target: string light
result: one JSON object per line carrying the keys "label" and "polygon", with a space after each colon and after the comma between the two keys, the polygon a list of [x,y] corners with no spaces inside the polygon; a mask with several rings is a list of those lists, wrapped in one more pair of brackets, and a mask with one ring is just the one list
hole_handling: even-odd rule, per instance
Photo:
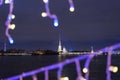
{"label": "string light", "polygon": [[11,24],[9,25],[9,29],[10,29],[14,30],[15,28],[15,24]]}
{"label": "string light", "polygon": [[3,0],[0,0],[0,7],[3,3]]}
{"label": "string light", "polygon": [[[37,70],[29,72],[24,73],[24,76],[20,77],[18,76],[22,76],[21,75],[13,77],[9,79],[4,79],[7,80],[13,80],[14,78],[16,79],[20,78],[20,80],[23,80],[23,77],[30,76],[32,76],[34,80],[37,80],[37,76],[35,74],[39,73],[43,71],[45,71],[45,76],[46,78],[44,79],[48,80],[49,76],[48,78],[48,72],[49,70],[58,68],[58,78],[60,79],[62,72],[63,66],[74,62],[76,63],[76,65],[78,77],[80,76],[80,78],[78,79],[83,80],[89,80],[89,68],[90,62],[96,54],[97,55],[102,54],[104,52],[108,52],[106,51],[110,52],[114,50],[115,49],[120,48],[120,44],[116,44],[118,45],[112,45],[114,46],[107,47],[96,52],[92,52],[95,54],[86,55],[74,58],[75,59],[71,59],[57,64],[51,66],[47,66],[47,67],[41,69],[41,68]],[[14,41],[9,33],[9,29],[10,29],[14,30],[15,28],[15,24],[11,24],[13,18],[14,19],[15,19],[15,15],[13,13],[14,4],[14,0],[5,0],[5,4],[9,4],[10,5],[9,9],[9,13],[7,19],[5,23],[6,27],[6,29],[5,33],[11,45],[12,43],[13,45]],[[53,22],[55,27],[59,26],[59,22],[57,16],[55,14],[51,14],[50,12],[49,5],[49,0],[44,0],[42,1],[46,4],[45,5],[46,12],[42,12],[41,16],[44,17],[50,17],[48,18],[53,19]],[[116,66],[110,66],[111,64],[111,53],[109,53],[107,58],[106,73],[107,77],[106,80],[110,80],[110,71],[112,71],[114,73],[118,72],[118,67]],[[87,59],[85,63],[85,68],[83,68],[83,72],[85,73],[85,77],[86,78],[82,77],[82,74],[80,70],[81,70],[79,65],[80,65],[78,61],[78,60],[80,61],[84,59]],[[70,12],[74,12],[75,10],[73,2],[73,0],[68,0],[70,6],[69,8]],[[4,4],[3,3],[3,0],[0,0],[0,5]],[[67,77],[66,80],[68,79]]]}
{"label": "string light", "polygon": [[46,12],[42,12],[41,16],[43,17],[47,17],[47,13]]}
{"label": "string light", "polygon": [[12,0],[5,0],[5,4],[7,4],[11,3]]}
{"label": "string light", "polygon": [[88,73],[88,69],[87,68],[83,68],[83,72],[86,73]]}
{"label": "string light", "polygon": [[13,19],[15,19],[15,15],[13,13],[11,17]]}
{"label": "string light", "polygon": [[118,72],[118,67],[116,66],[110,66],[109,69],[111,71],[114,73]]}
{"label": "string light", "polygon": [[48,3],[48,0],[43,0],[44,3]]}
{"label": "string light", "polygon": [[45,5],[46,12],[42,12],[41,16],[42,14],[42,17],[49,17],[49,18],[54,20],[54,25],[56,28],[59,24],[57,16],[55,14],[51,14],[50,12],[49,5],[49,0],[44,0],[42,1],[46,4]]}
{"label": "string light", "polygon": [[13,13],[14,4],[14,0],[5,0],[5,4],[9,4],[9,11],[7,19],[5,23],[6,27],[5,33],[7,38],[8,38],[8,39],[11,45],[12,43],[13,45],[14,41],[9,33],[9,29],[10,29],[14,30],[15,28],[15,24],[11,24],[12,19],[15,19],[15,15],[11,14]]}
{"label": "string light", "polygon": [[63,77],[59,80],[69,80],[69,77]]}
{"label": "string light", "polygon": [[[9,29],[10,29],[14,30],[15,28],[15,24],[11,24],[12,19],[15,19],[15,15],[11,14],[13,13],[14,1],[15,0],[5,0],[5,4],[9,4],[9,6],[10,4],[8,17],[5,24],[6,25],[6,29],[5,33],[10,43],[11,44],[15,43],[14,42],[10,34],[9,33]],[[43,17],[50,17],[48,18],[53,19],[53,23],[55,27],[58,27],[59,26],[59,22],[57,16],[55,14],[51,14],[50,12],[49,5],[49,0],[44,0],[42,1],[46,4],[45,5],[46,12],[42,12],[41,15]],[[69,7],[70,12],[74,12],[75,8],[74,7],[73,0],[68,0],[68,1],[70,5],[70,9]],[[0,7],[3,3],[3,0],[0,0]]]}
{"label": "string light", "polygon": [[75,9],[74,6],[73,0],[68,0],[70,7],[69,8],[70,12],[74,12]]}
{"label": "string light", "polygon": [[[53,19],[54,23],[53,21],[55,27],[58,27],[59,25],[58,19],[56,15],[55,14],[51,14],[50,12],[49,5],[49,0],[44,0],[42,1],[46,4],[45,5],[46,12],[42,12],[41,15],[43,17],[48,17],[52,19]],[[75,8],[74,7],[73,0],[68,0],[70,6],[69,10],[71,11],[69,12],[74,12]]]}
{"label": "string light", "polygon": [[58,19],[56,19],[58,18],[54,19],[54,26],[57,27],[58,25]]}
{"label": "string light", "polygon": [[[77,77],[77,80],[89,80],[89,74],[88,74],[90,70],[89,67],[88,67],[83,68],[83,72],[85,73],[85,77],[87,73],[87,77],[84,78],[82,75],[82,73],[78,70],[82,70],[79,68],[78,69],[78,65],[80,68],[80,64],[79,66],[78,63],[79,65],[78,60],[81,61],[87,59],[87,60],[85,65],[85,67],[88,62],[88,65],[86,66],[90,66],[89,65],[89,63],[93,57],[93,56],[90,55],[94,55],[105,54],[103,53],[107,51],[108,52],[113,50],[116,49],[120,48],[120,43],[118,44],[112,46],[108,47],[107,47],[103,49],[99,50],[95,52],[93,53],[95,54],[90,54],[90,53],[87,55],[79,56],[72,59],[66,60],[57,64],[52,64],[54,65],[47,66],[43,68],[40,68],[36,70],[33,70],[29,72],[24,73],[24,75],[23,77],[23,74],[19,75],[4,79],[5,80],[16,80],[20,78],[19,76],[22,76],[22,79],[24,77],[33,76],[36,74],[40,73],[44,71],[45,73],[45,78],[46,76],[45,80],[48,80],[48,71],[56,69],[58,69],[57,75],[58,74],[57,76],[58,80],[60,80],[62,76],[61,77],[62,71],[64,66],[72,63],[76,63],[76,69],[77,67],[76,71],[77,69],[77,74],[81,74]],[[108,65],[109,64],[111,63],[111,60],[108,59],[111,59],[111,56],[108,56],[108,58],[107,62],[107,66],[110,66],[105,68],[107,68],[106,71],[107,69],[106,73],[107,71],[106,76],[107,77],[106,80],[110,80],[111,75],[110,74],[109,72],[111,71],[115,73],[118,72],[118,67],[116,66],[112,66]],[[36,80],[36,75],[34,79]],[[66,77],[65,79],[67,79]]]}

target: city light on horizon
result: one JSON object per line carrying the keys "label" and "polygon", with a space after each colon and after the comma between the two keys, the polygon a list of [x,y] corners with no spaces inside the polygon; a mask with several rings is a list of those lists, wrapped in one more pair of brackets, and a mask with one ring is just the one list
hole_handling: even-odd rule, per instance
{"label": "city light on horizon", "polygon": [[[110,3],[106,6],[102,3],[107,3],[107,1],[100,1],[100,3],[105,7],[105,10],[96,2],[94,0],[92,4],[89,3],[89,1],[85,1],[84,4],[80,1],[72,0],[67,0],[66,2],[62,1],[58,1],[44,0],[38,2],[36,1],[21,1],[5,0],[0,0],[0,16],[1,35],[1,46],[0,46],[2,49],[2,45],[5,41],[7,44],[7,47],[12,48],[24,48],[20,45],[24,45],[25,50],[26,49],[32,49],[33,46],[36,50],[38,46],[42,49],[46,49],[46,48],[54,50],[56,50],[56,46],[58,46],[57,39],[58,41],[58,37],[59,29],[61,29],[62,39],[63,43],[63,47],[65,44],[66,48],[68,51],[81,50],[88,50],[89,52],[89,48],[91,45],[95,46],[95,50],[97,50],[103,47],[111,45],[119,42],[119,37],[116,35],[119,35],[119,14],[118,10],[119,6],[116,2],[113,2],[117,5],[112,5],[110,9],[110,5],[113,4],[110,0]],[[5,33],[9,33],[9,36],[5,34],[7,38],[11,36],[15,43],[15,45],[13,45],[9,46],[9,43],[7,43],[7,40],[3,40],[3,34]],[[55,43],[54,42],[52,47],[45,43],[48,43],[53,40],[57,42]],[[104,16],[102,15],[107,14],[107,9],[111,13],[113,13],[113,15]],[[93,7],[97,4],[96,8],[100,8],[101,9],[97,10]],[[15,24],[17,26],[10,26],[11,24]],[[45,45],[40,46],[43,42]],[[9,23],[9,26],[6,25],[6,23]],[[8,12],[12,13],[10,15],[6,15],[10,13]],[[40,44],[38,45],[31,45],[33,44]],[[86,9],[85,6],[89,6]],[[6,30],[4,28],[6,28],[9,27]],[[7,4],[5,4],[5,1],[6,1]],[[13,4],[10,3],[13,1]],[[115,11],[112,9],[115,8]],[[36,35],[40,35],[39,37]],[[72,49],[74,50],[70,50],[70,48]],[[51,31],[51,33],[48,32]],[[114,25],[114,30],[113,28]],[[34,38],[29,38],[32,37]]]}

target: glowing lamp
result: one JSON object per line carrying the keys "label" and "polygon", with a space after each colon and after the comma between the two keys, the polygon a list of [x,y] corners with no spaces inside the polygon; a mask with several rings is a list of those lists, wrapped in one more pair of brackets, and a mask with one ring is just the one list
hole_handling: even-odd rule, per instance
{"label": "glowing lamp", "polygon": [[69,78],[67,77],[63,77],[59,80],[69,80]]}
{"label": "glowing lamp", "polygon": [[9,28],[13,30],[15,29],[15,24],[11,24],[10,26],[9,24]]}
{"label": "glowing lamp", "polygon": [[41,16],[43,17],[47,17],[47,13],[46,12],[42,12]]}
{"label": "glowing lamp", "polygon": [[83,68],[83,72],[86,73],[88,72],[88,69],[87,68]]}
{"label": "glowing lamp", "polygon": [[48,3],[48,0],[43,0],[44,3]]}
{"label": "glowing lamp", "polygon": [[58,25],[58,19],[54,19],[54,26],[57,27]]}
{"label": "glowing lamp", "polygon": [[13,13],[11,17],[13,19],[15,19],[15,15]]}
{"label": "glowing lamp", "polygon": [[9,4],[10,2],[10,0],[5,0],[5,4]]}
{"label": "glowing lamp", "polygon": [[14,41],[10,36],[9,39],[10,44],[13,44],[14,42]]}
{"label": "glowing lamp", "polygon": [[73,6],[72,7],[71,6],[69,10],[71,11],[69,12],[74,12],[74,10],[75,10]]}
{"label": "glowing lamp", "polygon": [[110,66],[109,69],[111,71],[114,73],[118,72],[118,67],[116,66]]}

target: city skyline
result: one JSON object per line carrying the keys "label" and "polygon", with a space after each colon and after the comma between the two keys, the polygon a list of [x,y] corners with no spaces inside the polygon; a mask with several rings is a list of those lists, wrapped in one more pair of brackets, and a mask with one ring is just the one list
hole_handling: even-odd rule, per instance
{"label": "city skyline", "polygon": [[15,30],[10,30],[10,33],[14,40],[14,44],[10,45],[5,35],[5,26],[4,24],[6,20],[9,6],[4,4],[5,5],[0,6],[0,49],[2,49],[5,42],[6,42],[8,48],[13,48],[22,49],[20,48],[27,49],[48,49],[57,50],[59,41],[59,33],[61,29],[61,35],[62,45],[66,47],[69,50],[75,50],[90,49],[92,45],[95,49],[99,49],[108,46],[118,43],[120,39],[119,37],[120,33],[120,22],[120,9],[119,0],[110,1],[106,0],[103,0],[99,1],[93,0],[89,1],[89,0],[84,1],[80,1],[74,0],[75,12],[69,12],[69,4],[67,0],[66,1],[62,0],[64,1],[59,0],[59,1],[54,0],[50,0],[50,7],[51,13],[58,15],[59,25],[58,27],[54,27],[53,22],[53,20],[46,18],[41,17],[41,13],[45,11],[45,6],[42,0],[30,0],[19,0],[15,0],[14,3],[14,10],[13,12],[16,16],[15,20],[11,22],[17,25],[16,26]]}

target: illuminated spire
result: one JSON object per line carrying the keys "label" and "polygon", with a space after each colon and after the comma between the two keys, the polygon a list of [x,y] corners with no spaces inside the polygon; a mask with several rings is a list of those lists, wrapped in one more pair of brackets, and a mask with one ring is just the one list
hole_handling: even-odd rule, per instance
{"label": "illuminated spire", "polygon": [[91,48],[91,53],[94,53],[93,46]]}

